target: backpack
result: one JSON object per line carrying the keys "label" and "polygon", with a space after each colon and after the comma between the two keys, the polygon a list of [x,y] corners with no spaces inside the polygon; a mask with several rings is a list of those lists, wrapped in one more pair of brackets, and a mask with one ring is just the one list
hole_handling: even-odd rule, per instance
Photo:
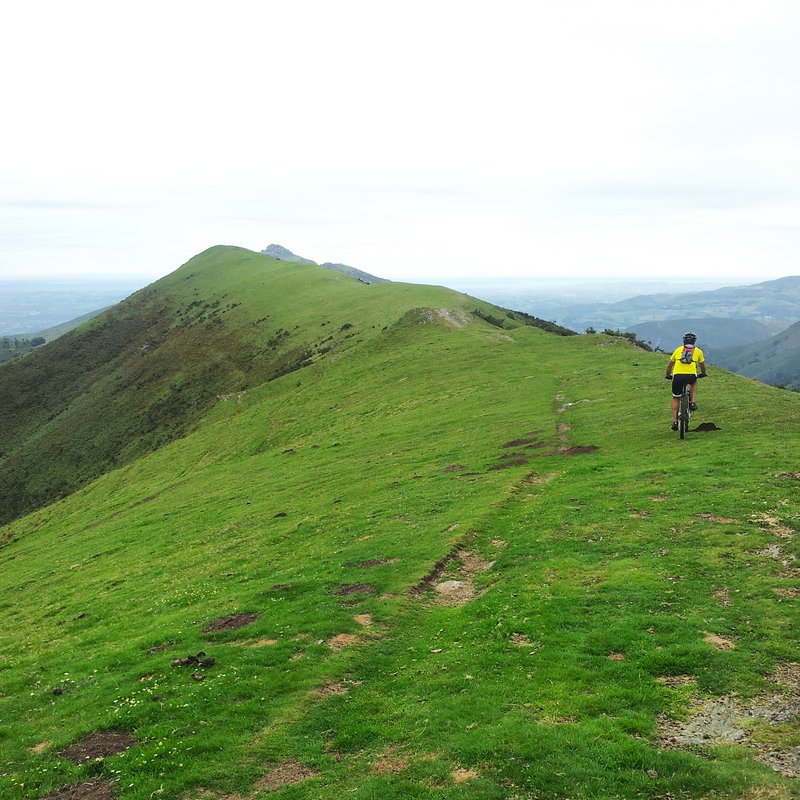
{"label": "backpack", "polygon": [[683,363],[688,365],[692,363],[694,355],[695,347],[694,345],[684,345],[682,353],[679,360]]}

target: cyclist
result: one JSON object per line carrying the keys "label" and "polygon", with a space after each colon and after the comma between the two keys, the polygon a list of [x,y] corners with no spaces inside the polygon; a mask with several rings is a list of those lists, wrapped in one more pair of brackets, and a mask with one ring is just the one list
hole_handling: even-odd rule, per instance
{"label": "cyclist", "polygon": [[690,411],[696,411],[698,366],[700,370],[700,377],[706,377],[706,369],[703,352],[700,348],[695,346],[697,336],[692,332],[687,332],[683,337],[683,345],[676,348],[671,355],[667,365],[665,379],[672,379],[672,411],[673,421],[671,427],[673,431],[678,430],[678,417],[679,403],[684,385],[690,384]]}

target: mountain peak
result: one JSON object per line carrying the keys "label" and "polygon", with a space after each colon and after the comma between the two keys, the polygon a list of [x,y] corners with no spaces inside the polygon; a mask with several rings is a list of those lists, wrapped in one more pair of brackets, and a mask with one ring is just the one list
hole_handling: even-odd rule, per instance
{"label": "mountain peak", "polygon": [[316,264],[316,262],[297,255],[288,249],[278,244],[270,244],[261,253],[276,259],[296,263],[301,263]]}

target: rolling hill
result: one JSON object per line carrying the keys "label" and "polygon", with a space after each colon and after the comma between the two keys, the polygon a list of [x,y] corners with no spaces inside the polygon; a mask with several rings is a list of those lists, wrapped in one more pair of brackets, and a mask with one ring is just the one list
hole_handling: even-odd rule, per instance
{"label": "rolling hill", "polygon": [[726,348],[715,351],[713,362],[733,371],[756,379],[762,382],[800,390],[800,321],[781,333],[753,344],[732,348]]}
{"label": "rolling hill", "polygon": [[695,331],[699,337],[698,343],[708,355],[721,348],[747,345],[768,338],[773,334],[771,328],[759,321],[748,319],[738,319],[723,317],[707,317],[705,318],[688,318],[638,323],[626,329],[635,333],[638,338],[649,343],[654,347],[670,352],[681,343],[683,334],[688,331]]}
{"label": "rolling hill", "polygon": [[[64,495],[53,503],[33,494],[0,530],[0,582],[4,632],[0,645],[0,794],[9,800],[371,798],[789,798],[797,795],[800,692],[797,553],[800,396],[713,369],[701,389],[694,430],[683,442],[671,433],[662,355],[643,352],[619,336],[554,336],[529,320],[442,288],[395,284],[369,285],[311,264],[289,264],[235,248],[213,248],[97,320],[1,370],[0,379],[27,392],[25,405],[6,388],[0,412],[14,415],[16,438],[6,435],[3,482],[14,478],[11,458],[34,480],[65,482]],[[102,448],[88,435],[99,424],[112,426],[121,449]],[[157,415],[152,430],[140,424],[165,397],[192,397]],[[62,362],[58,379],[39,387],[22,365],[42,376]],[[74,464],[85,465],[83,481],[73,480]]]}

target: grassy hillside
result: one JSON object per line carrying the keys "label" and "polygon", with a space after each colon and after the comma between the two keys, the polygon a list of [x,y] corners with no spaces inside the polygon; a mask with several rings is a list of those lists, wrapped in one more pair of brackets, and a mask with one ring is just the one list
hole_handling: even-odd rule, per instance
{"label": "grassy hillside", "polygon": [[60,337],[101,313],[103,309],[89,313],[39,332],[31,333],[24,336],[0,336],[0,364],[14,359],[32,352],[35,348]]}
{"label": "grassy hillside", "polygon": [[[300,368],[318,362],[377,336],[382,328],[415,306],[433,305],[454,293],[437,287],[368,286],[336,272],[307,264],[290,264],[238,248],[217,247],[194,258],[183,267],[79,328],[23,359],[0,367],[0,405],[5,423],[0,429],[0,523],[68,494],[109,469],[154,450],[190,430],[221,397],[231,396]],[[465,309],[494,308],[459,294],[455,305]]]}
{"label": "grassy hillside", "polygon": [[770,384],[783,386],[800,390],[800,321],[779,334],[752,345],[720,350],[715,353],[715,362],[729,369]]}
{"label": "grassy hillside", "polygon": [[[217,400],[187,435],[104,475],[70,496],[0,528],[0,580],[5,625],[0,650],[0,797],[97,797],[225,800],[268,798],[787,798],[797,796],[800,694],[796,604],[800,397],[713,369],[702,387],[695,422],[714,422],[719,431],[691,433],[683,442],[668,430],[668,384],[662,379],[664,357],[635,350],[624,340],[601,336],[558,337],[505,317],[503,329],[470,311],[463,296],[442,290],[358,285],[358,299],[332,282],[304,312],[295,299],[272,293],[276,306],[291,305],[304,339],[315,342],[320,318],[332,332],[360,321],[353,343],[292,372]],[[198,297],[217,282],[197,269]],[[245,280],[229,288],[230,304],[249,291]]]}

